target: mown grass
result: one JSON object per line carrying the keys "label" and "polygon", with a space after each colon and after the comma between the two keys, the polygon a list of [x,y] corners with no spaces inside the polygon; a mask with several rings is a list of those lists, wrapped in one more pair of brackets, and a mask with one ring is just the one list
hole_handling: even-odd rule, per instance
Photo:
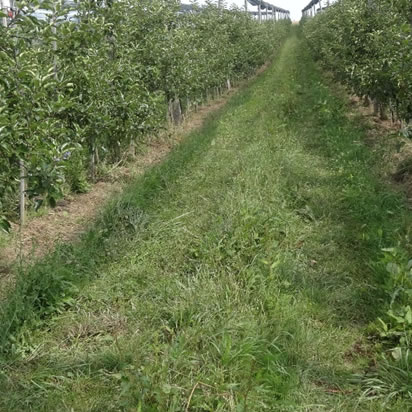
{"label": "mown grass", "polygon": [[290,37],[273,66],[230,100],[229,104],[176,149],[162,164],[154,167],[111,204],[98,223],[79,244],[62,246],[55,254],[21,274],[17,289],[2,307],[1,344],[3,348],[0,405],[1,410],[148,411],[403,411],[410,407],[405,399],[387,401],[362,397],[363,389],[352,377],[366,369],[372,357],[364,329],[379,313],[383,297],[379,287],[382,275],[372,263],[379,261],[381,247],[389,247],[407,234],[411,218],[402,197],[380,182],[378,157],[363,144],[364,130],[345,117],[345,103],[329,91],[297,36]]}

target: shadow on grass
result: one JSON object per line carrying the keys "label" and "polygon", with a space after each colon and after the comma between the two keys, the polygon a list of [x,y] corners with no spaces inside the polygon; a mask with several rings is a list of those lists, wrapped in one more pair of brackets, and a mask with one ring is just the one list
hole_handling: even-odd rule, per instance
{"label": "shadow on grass", "polygon": [[[315,266],[300,274],[300,284],[311,282],[312,297],[321,305],[327,305],[335,315],[337,324],[344,322],[364,324],[374,320],[386,306],[377,304],[387,299],[381,287],[385,277],[385,269],[378,264],[382,256],[382,248],[396,246],[411,226],[412,220],[403,196],[385,183],[379,175],[379,169],[382,159],[365,144],[366,128],[358,119],[349,120],[346,114],[347,108],[343,100],[333,95],[323,81],[319,72],[304,47],[304,43],[300,42],[298,54],[300,63],[294,77],[295,83],[285,92],[277,115],[286,125],[291,134],[299,137],[296,143],[315,159],[313,165],[285,165],[285,187],[308,185],[305,197],[299,190],[299,196],[295,198],[293,190],[288,192],[291,204],[305,220],[317,222],[317,230],[314,235],[316,247],[302,250],[312,257]],[[319,163],[322,170],[317,169]]]}

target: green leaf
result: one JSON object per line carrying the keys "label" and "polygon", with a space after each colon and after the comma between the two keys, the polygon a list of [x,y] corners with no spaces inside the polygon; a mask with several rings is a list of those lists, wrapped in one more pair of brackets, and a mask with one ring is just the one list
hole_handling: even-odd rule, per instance
{"label": "green leaf", "polygon": [[11,229],[11,225],[9,221],[3,216],[0,216],[0,229],[4,232],[9,233]]}
{"label": "green leaf", "polygon": [[171,385],[166,383],[167,384],[163,384],[162,389],[163,393],[168,394],[170,394],[172,390],[172,386]]}
{"label": "green leaf", "polygon": [[386,269],[390,274],[394,275],[398,275],[400,272],[400,268],[396,263],[390,262],[386,265]]}
{"label": "green leaf", "polygon": [[410,325],[412,325],[412,311],[410,306],[408,305],[406,308],[405,318],[406,322]]}
{"label": "green leaf", "polygon": [[402,349],[399,347],[395,347],[391,352],[393,358],[397,361],[399,361],[402,357]]}

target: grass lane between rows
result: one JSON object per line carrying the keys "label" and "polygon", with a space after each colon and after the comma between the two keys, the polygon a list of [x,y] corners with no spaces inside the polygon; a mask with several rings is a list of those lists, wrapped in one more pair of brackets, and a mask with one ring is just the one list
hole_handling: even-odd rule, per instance
{"label": "grass lane between rows", "polygon": [[378,261],[382,247],[390,247],[406,230],[411,219],[402,197],[382,184],[378,174],[379,158],[362,143],[366,131],[347,118],[345,102],[330,91],[305,49],[302,40],[292,34],[269,69],[232,98],[224,109],[210,118],[202,129],[191,134],[163,163],[152,168],[110,205],[98,223],[78,245],[63,245],[57,252],[24,273],[10,299],[1,307],[4,326],[0,334],[4,350],[0,378],[0,410],[11,411],[237,411],[367,411],[407,410],[407,401],[393,400],[390,404],[362,397],[362,386],[354,377],[367,367],[369,360],[365,328],[379,313],[381,275],[371,263]]}

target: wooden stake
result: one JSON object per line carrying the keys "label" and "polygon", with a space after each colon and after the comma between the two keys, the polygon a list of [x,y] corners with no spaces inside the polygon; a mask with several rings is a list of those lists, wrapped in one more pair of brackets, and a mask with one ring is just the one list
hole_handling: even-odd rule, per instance
{"label": "wooden stake", "polygon": [[379,104],[377,100],[375,98],[373,101],[373,115],[376,116],[379,114]]}

